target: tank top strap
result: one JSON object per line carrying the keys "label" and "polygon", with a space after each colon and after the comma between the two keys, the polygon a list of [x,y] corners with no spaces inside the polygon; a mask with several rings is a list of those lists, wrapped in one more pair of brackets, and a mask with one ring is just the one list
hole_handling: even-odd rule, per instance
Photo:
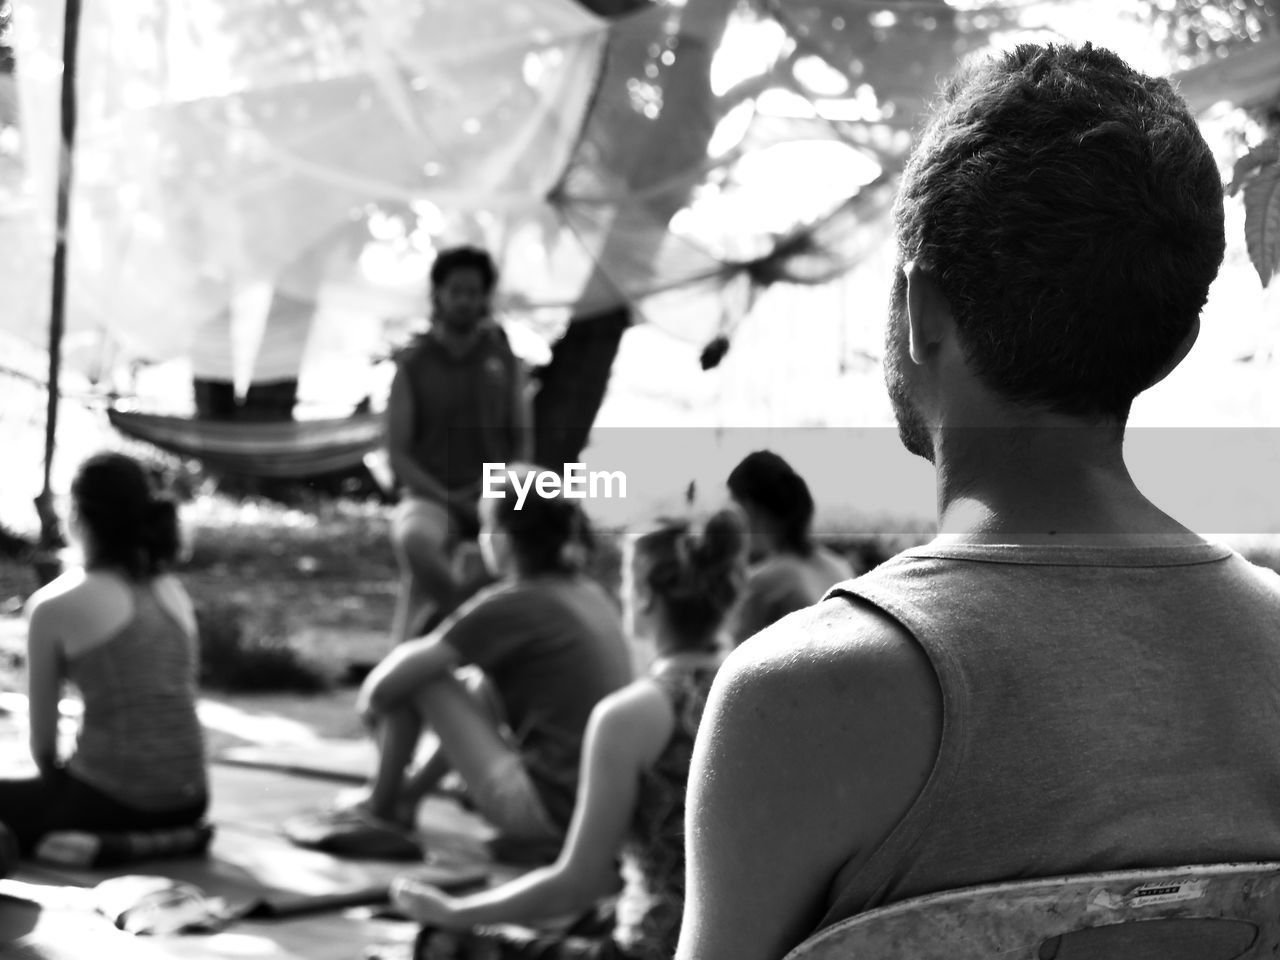
{"label": "tank top strap", "polygon": [[926,783],[910,808],[875,851],[859,866],[847,865],[836,876],[819,930],[855,912],[870,890],[872,900],[879,900],[892,878],[892,869],[916,847],[942,808],[945,796],[966,757],[968,732],[964,724],[969,696],[964,674],[949,647],[931,642],[931,633],[927,628],[928,616],[920,614],[895,585],[894,575],[902,563],[896,557],[870,573],[833,586],[823,598],[866,603],[900,624],[925,651],[937,677],[942,697],[942,728],[938,753]]}

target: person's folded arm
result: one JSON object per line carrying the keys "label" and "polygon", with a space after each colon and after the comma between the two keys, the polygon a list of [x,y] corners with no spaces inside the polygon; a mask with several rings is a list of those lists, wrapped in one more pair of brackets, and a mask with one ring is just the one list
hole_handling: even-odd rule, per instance
{"label": "person's folded arm", "polygon": [[520,649],[540,627],[530,619],[527,592],[499,583],[482,589],[451,614],[428,636],[406,642],[394,649],[366,678],[357,702],[357,713],[366,718],[385,713],[419,692],[423,686],[465,664],[471,664],[488,673],[501,665],[513,651]]}
{"label": "person's folded arm", "polygon": [[357,703],[357,712],[363,716],[386,713],[400,703],[416,694],[423,686],[452,672],[462,661],[456,649],[442,639],[438,632],[425,637],[400,644],[370,672],[361,689]]}

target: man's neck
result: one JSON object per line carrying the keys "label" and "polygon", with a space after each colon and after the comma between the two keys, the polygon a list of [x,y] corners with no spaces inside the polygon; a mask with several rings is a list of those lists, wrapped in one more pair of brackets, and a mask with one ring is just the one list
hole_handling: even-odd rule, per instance
{"label": "man's neck", "polygon": [[1122,456],[1123,432],[1117,425],[1088,426],[1057,421],[998,428],[965,428],[939,431],[936,462],[939,534],[954,539],[1012,543],[1067,543],[1124,545],[1151,542],[1151,537],[1188,536],[1192,534],[1149,501],[1135,486]]}

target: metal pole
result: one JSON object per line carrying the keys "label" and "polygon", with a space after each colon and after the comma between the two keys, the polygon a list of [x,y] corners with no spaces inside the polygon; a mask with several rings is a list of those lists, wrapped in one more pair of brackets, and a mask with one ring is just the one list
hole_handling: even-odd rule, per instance
{"label": "metal pole", "polygon": [[59,549],[64,544],[51,486],[52,463],[55,451],[60,392],[61,346],[65,327],[66,265],[70,198],[72,182],[76,121],[76,71],[78,39],[81,14],[81,0],[65,0],[61,93],[61,139],[57,196],[50,322],[46,425],[42,491],[35,501],[42,529],[35,559],[36,574],[44,584],[60,573]]}

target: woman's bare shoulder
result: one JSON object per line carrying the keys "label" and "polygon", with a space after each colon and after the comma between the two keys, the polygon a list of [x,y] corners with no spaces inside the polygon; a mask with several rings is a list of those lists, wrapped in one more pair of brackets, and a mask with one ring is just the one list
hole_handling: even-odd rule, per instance
{"label": "woman's bare shoulder", "polygon": [[35,593],[28,602],[26,609],[34,641],[48,635],[77,646],[114,633],[129,620],[133,613],[133,598],[128,586],[119,576],[104,571],[87,571],[78,568],[69,571]]}
{"label": "woman's bare shoulder", "polygon": [[628,744],[639,766],[645,766],[653,760],[666,744],[673,732],[675,719],[669,702],[657,683],[647,677],[641,677],[604,698],[596,707],[596,723],[613,742],[624,741]]}

